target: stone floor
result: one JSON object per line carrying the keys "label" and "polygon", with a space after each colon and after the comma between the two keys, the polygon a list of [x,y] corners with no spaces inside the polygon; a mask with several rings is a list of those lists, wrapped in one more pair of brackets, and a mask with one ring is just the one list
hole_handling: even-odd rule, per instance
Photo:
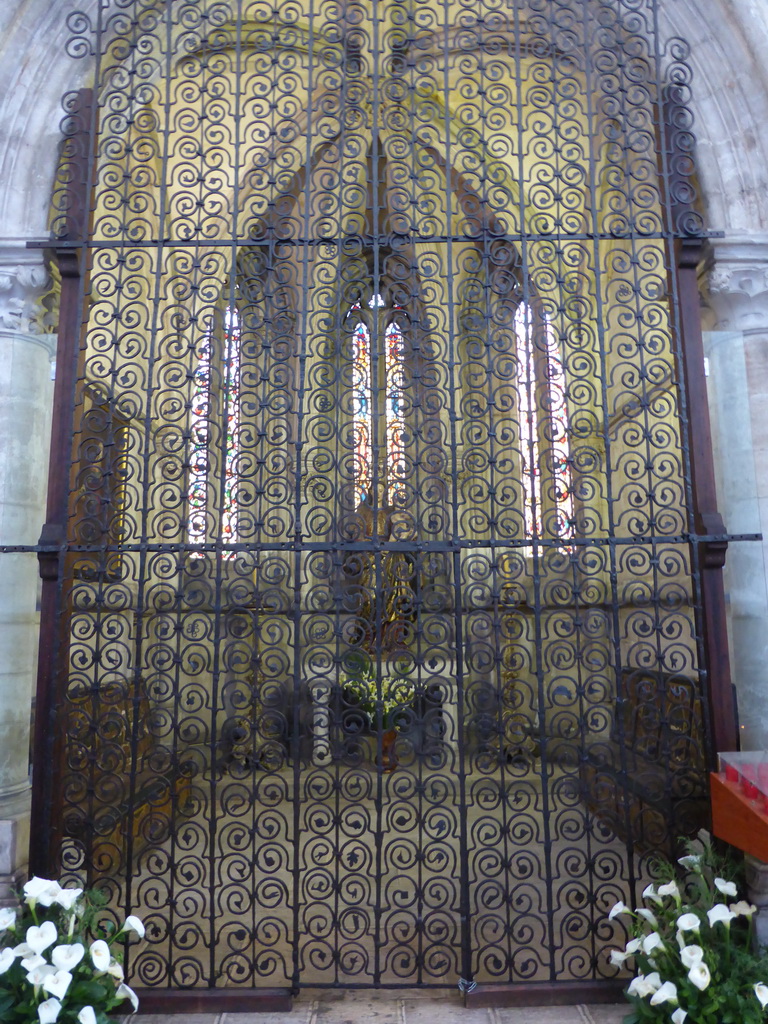
{"label": "stone floor", "polygon": [[[628,1011],[628,1005],[580,1005],[549,1007],[463,1008],[458,994],[417,990],[348,992],[309,990],[296,999],[290,1012],[266,1013],[187,1014],[177,1019],[185,1024],[300,1024],[554,1024],[619,1024]],[[173,1018],[164,1014],[124,1017],[123,1024],[172,1024]]]}

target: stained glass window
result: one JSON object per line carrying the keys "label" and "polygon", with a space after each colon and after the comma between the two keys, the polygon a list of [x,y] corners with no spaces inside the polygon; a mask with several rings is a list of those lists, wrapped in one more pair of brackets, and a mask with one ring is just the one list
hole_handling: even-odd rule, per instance
{"label": "stained glass window", "polygon": [[546,463],[548,474],[547,489],[553,500],[557,535],[566,539],[574,534],[574,515],[568,435],[568,417],[565,393],[565,376],[556,336],[549,320],[545,320],[543,336],[544,344],[537,347],[534,341],[533,313],[529,304],[520,303],[515,314],[518,363],[517,378],[519,402],[520,441],[522,454],[525,528],[528,536],[540,536],[542,532],[542,478],[541,441],[545,437],[548,449]]}
{"label": "stained glass window", "polygon": [[[374,398],[371,332],[363,317],[355,325],[353,334],[352,403],[355,455],[355,504],[371,496],[375,424],[379,418],[374,416]],[[405,470],[405,425],[404,402],[405,396],[404,337],[397,322],[390,322],[384,330],[384,407],[386,462],[385,470],[387,502],[394,503],[399,483],[403,479]],[[376,293],[367,304],[376,312],[385,305],[380,295]]]}
{"label": "stained glass window", "polygon": [[[228,308],[225,313],[224,336],[220,346],[212,329],[208,331],[200,349],[193,380],[191,408],[191,441],[188,498],[188,539],[190,543],[204,543],[216,540],[232,542],[237,540],[237,487],[240,357],[240,320],[236,309]],[[209,528],[209,496],[218,488],[221,492],[217,495],[216,506],[221,508],[216,536],[211,536]],[[223,467],[223,474],[211,472],[220,460]],[[214,386],[219,380],[221,385],[220,391]]]}

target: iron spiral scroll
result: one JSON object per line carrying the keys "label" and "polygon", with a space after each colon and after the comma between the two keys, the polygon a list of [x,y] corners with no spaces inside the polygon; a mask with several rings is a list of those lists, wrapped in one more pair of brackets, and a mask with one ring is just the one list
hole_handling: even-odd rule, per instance
{"label": "iron spiral scroll", "polygon": [[693,152],[684,43],[658,39],[656,0],[325,0],[107,0],[70,17],[69,53],[93,67],[93,91],[67,97],[64,144],[53,204],[53,248],[79,265],[79,307],[66,352],[71,379],[63,553],[58,566],[57,703],[61,742],[51,739],[47,805],[65,874],[108,891],[115,915],[141,914],[148,933],[128,965],[135,985],[165,989],[337,986],[572,985],[616,977],[605,953],[620,926],[605,913],[647,878],[649,857],[702,823],[709,739],[701,586],[676,251],[702,235],[689,182]]}

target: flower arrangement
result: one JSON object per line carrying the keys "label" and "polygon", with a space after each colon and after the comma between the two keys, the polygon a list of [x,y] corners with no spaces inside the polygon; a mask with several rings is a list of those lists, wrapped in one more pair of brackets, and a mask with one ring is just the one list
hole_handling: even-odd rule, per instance
{"label": "flower arrangement", "polygon": [[627,914],[632,920],[632,936],[623,950],[611,950],[610,963],[622,969],[631,961],[637,972],[625,992],[634,1008],[624,1024],[670,1021],[674,1024],[756,1024],[765,1020],[768,1003],[768,957],[752,950],[754,906],[738,898],[736,882],[724,876],[730,872],[708,846],[701,853],[690,852],[677,862],[688,874],[686,882],[678,884],[672,865],[668,865],[667,877],[647,886],[642,895],[647,906],[632,910],[619,901],[608,914],[610,919]]}
{"label": "flower arrangement", "polygon": [[414,701],[415,693],[413,682],[406,678],[383,678],[381,689],[381,702],[377,700],[376,674],[368,668],[357,675],[348,677],[342,680],[342,686],[346,699],[360,708],[366,715],[370,724],[375,727],[377,720],[377,708],[381,705],[382,725],[385,730],[396,729],[403,724],[403,710]]}
{"label": "flower arrangement", "polygon": [[108,1024],[107,1013],[127,999],[138,1010],[137,994],[125,983],[120,957],[113,948],[117,940],[132,932],[143,938],[145,928],[137,917],[129,916],[119,931],[111,921],[97,928],[94,919],[105,900],[97,894],[84,894],[81,888],[63,888],[56,881],[34,877],[24,886],[21,908],[0,908],[0,1023],[12,1024]]}

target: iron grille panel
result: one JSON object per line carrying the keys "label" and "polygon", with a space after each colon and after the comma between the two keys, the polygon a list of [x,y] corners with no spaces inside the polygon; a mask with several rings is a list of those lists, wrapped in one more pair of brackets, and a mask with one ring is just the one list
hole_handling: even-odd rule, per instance
{"label": "iron grille panel", "polygon": [[[674,241],[701,233],[687,186],[691,147],[684,45],[658,41],[654,0],[444,0],[153,2],[102,0],[97,15],[72,14],[71,53],[96,61],[85,238],[73,237],[71,179],[83,118],[71,111],[54,206],[55,239],[82,259],[82,335],[73,365],[71,476],[59,578],[58,711],[63,736],[52,800],[67,874],[109,891],[114,908],[144,917],[148,935],[129,965],[140,986],[193,987],[569,982],[614,977],[605,954],[621,926],[605,914],[648,876],[647,857],[699,826],[705,814],[708,753],[699,579],[681,361]],[[671,81],[678,106],[665,128],[660,113]]]}

